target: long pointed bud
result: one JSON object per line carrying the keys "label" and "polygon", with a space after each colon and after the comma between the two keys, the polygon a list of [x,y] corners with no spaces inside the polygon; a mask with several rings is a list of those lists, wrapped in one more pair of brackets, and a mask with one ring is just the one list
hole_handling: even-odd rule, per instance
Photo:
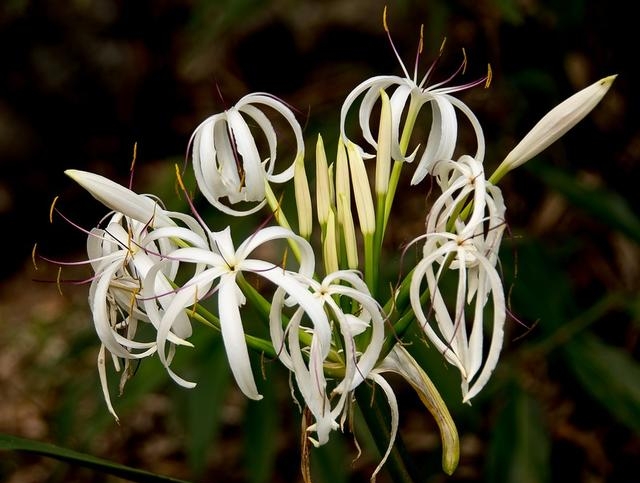
{"label": "long pointed bud", "polygon": [[320,225],[324,227],[326,225],[331,204],[331,199],[330,180],[328,164],[322,136],[319,134],[316,146],[316,183],[317,217]]}
{"label": "long pointed bud", "polygon": [[327,224],[323,241],[323,257],[325,272],[327,274],[335,272],[339,270],[339,266],[337,248],[336,225],[335,216],[332,210],[329,210],[327,220]]}
{"label": "long pointed bud", "polygon": [[374,233],[375,229],[375,217],[374,208],[369,181],[364,162],[356,145],[349,142],[347,149],[349,160],[349,165],[353,186],[353,192],[361,230],[364,235],[370,235]]}
{"label": "long pointed bud", "polygon": [[546,114],[530,131],[506,157],[489,180],[494,184],[508,172],[530,160],[562,136],[584,118],[600,101],[609,90],[617,75],[610,75],[581,90],[558,105]]}
{"label": "long pointed bud", "polygon": [[298,227],[299,235],[308,240],[312,232],[312,205],[309,186],[304,165],[304,156],[300,153],[295,160],[294,173],[294,184],[296,205],[298,216]]}
{"label": "long pointed bud", "polygon": [[102,203],[108,208],[143,223],[150,223],[152,227],[165,226],[171,226],[176,225],[164,212],[161,206],[151,198],[136,193],[103,176],[90,172],[73,169],[69,169],[64,172],[90,193],[96,199]]}
{"label": "long pointed bud", "polygon": [[382,103],[380,120],[379,125],[375,180],[375,190],[377,195],[385,195],[388,191],[391,163],[391,140],[392,136],[391,115],[391,108],[389,98],[385,91],[381,89],[380,94]]}
{"label": "long pointed bud", "polygon": [[336,157],[335,195],[336,197],[336,215],[337,226],[340,230],[336,233],[341,233],[346,251],[347,261],[349,268],[357,268],[358,263],[357,246],[355,235],[355,226],[351,209],[351,186],[349,168],[349,162],[343,141],[340,139],[338,143],[338,149]]}

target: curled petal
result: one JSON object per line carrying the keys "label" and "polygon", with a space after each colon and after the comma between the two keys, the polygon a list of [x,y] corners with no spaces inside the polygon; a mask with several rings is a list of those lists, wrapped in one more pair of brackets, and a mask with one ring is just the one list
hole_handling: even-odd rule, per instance
{"label": "curled petal", "polygon": [[[269,94],[255,93],[242,97],[236,105],[224,112],[209,117],[196,128],[190,139],[194,172],[199,189],[212,205],[225,213],[236,216],[245,216],[256,212],[266,204],[266,191],[265,187],[267,183],[283,183],[290,180],[294,176],[295,159],[304,157],[304,146],[301,129],[292,112],[284,103]],[[266,114],[262,111],[261,107],[267,107],[282,115],[291,128],[296,139],[297,151],[293,162],[280,173],[274,173],[277,153],[277,139],[276,130]],[[254,203],[252,207],[245,209],[237,209],[222,202],[221,198],[227,198],[229,204],[233,205],[242,202]],[[261,154],[254,130],[260,140],[266,139],[269,153],[265,156]]]}

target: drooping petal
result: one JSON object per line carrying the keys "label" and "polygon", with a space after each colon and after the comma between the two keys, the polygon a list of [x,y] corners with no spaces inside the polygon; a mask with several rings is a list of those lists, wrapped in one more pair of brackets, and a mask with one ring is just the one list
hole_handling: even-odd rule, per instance
{"label": "drooping petal", "polygon": [[443,159],[450,159],[453,155],[456,145],[458,127],[457,122],[456,114],[453,106],[447,98],[440,96],[434,96],[430,101],[432,109],[432,119],[430,132],[422,155],[410,183],[414,185],[422,181],[430,171],[434,163]]}
{"label": "drooping petal", "polygon": [[426,373],[418,363],[401,344],[397,344],[376,370],[378,372],[390,371],[401,375],[414,389],[425,406],[433,416],[439,428],[442,445],[442,468],[447,474],[451,475],[458,465],[460,448],[457,429],[449,411],[439,392]]}
{"label": "drooping petal", "polygon": [[247,397],[254,400],[259,400],[263,397],[258,392],[251,367],[247,346],[244,337],[244,331],[239,308],[241,304],[241,293],[235,281],[235,274],[228,273],[221,276],[218,291],[218,308],[222,335],[230,367],[238,386]]}
{"label": "drooping petal", "polygon": [[375,482],[376,475],[377,475],[387,461],[395,442],[399,425],[399,409],[396,397],[392,387],[382,376],[374,372],[369,375],[369,378],[379,386],[383,390],[389,406],[391,415],[389,441],[387,448],[380,462],[372,474],[370,481]]}
{"label": "drooping petal", "polygon": [[[235,258],[239,260],[247,259],[252,252],[258,247],[269,241],[280,239],[287,240],[291,239],[296,241],[301,255],[299,261],[300,265],[297,271],[302,275],[309,277],[313,275],[315,267],[315,256],[311,244],[305,239],[286,228],[278,226],[271,226],[262,229],[254,233],[245,240],[238,248],[235,254]],[[231,256],[229,253],[226,258]]]}

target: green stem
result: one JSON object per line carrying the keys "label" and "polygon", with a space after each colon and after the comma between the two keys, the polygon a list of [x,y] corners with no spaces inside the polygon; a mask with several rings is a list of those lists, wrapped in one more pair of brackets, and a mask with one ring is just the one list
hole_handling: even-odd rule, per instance
{"label": "green stem", "polygon": [[[242,275],[237,276],[237,282],[250,303],[256,309],[263,320],[269,321],[271,305]],[[298,332],[298,338],[305,346],[311,346],[313,336],[301,328]],[[333,350],[328,353],[327,360],[331,363],[342,365],[344,364],[342,357]],[[286,327],[288,323],[288,318],[283,314],[281,323]],[[246,338],[252,336],[244,336]],[[213,314],[210,315],[214,318]]]}
{"label": "green stem", "polygon": [[[196,304],[193,309],[188,310],[188,315],[193,319],[216,330],[220,330],[220,321],[216,316],[200,304]],[[277,358],[277,354],[272,344],[268,341],[245,333],[244,337],[248,347],[257,352],[262,353],[271,358]]]}
{"label": "green stem", "polygon": [[[265,182],[265,193],[266,199],[271,209],[278,224],[282,227],[293,231],[283,211],[279,201],[275,196],[268,182]],[[300,261],[301,257],[300,249],[293,238],[288,238],[287,241],[297,260]]]}
{"label": "green stem", "polygon": [[378,290],[379,270],[379,265],[378,263],[379,257],[376,256],[376,252],[374,244],[374,234],[364,234],[365,273],[365,281],[370,290],[372,296],[376,298]]}

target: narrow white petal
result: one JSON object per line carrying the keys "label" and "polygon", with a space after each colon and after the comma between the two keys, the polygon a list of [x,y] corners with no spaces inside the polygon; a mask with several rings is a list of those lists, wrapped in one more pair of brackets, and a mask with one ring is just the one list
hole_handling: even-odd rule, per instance
{"label": "narrow white petal", "polygon": [[383,377],[375,373],[371,373],[369,377],[383,390],[390,408],[391,415],[390,440],[387,449],[380,462],[374,471],[370,479],[373,482],[389,456],[396,438],[399,425],[399,410],[397,401],[393,389]]}
{"label": "narrow white petal", "polygon": [[432,118],[431,127],[425,149],[414,174],[411,181],[412,185],[418,184],[427,176],[436,162],[443,159],[451,159],[455,150],[458,128],[456,114],[453,105],[445,98],[441,96],[436,96],[430,101],[432,108]]}
{"label": "narrow white petal", "polygon": [[497,364],[503,343],[504,335],[504,327],[506,315],[506,307],[503,289],[499,274],[493,265],[484,257],[480,257],[479,259],[485,270],[491,287],[491,291],[493,299],[493,314],[492,329],[489,350],[482,369],[480,373],[473,382],[468,391],[464,396],[463,402],[469,402],[484,387]]}
{"label": "narrow white petal", "polygon": [[234,274],[226,274],[221,277],[218,293],[218,309],[222,335],[230,367],[237,383],[242,392],[252,400],[261,400],[263,396],[259,394],[254,379],[244,335],[244,331],[239,309],[240,301]]}

